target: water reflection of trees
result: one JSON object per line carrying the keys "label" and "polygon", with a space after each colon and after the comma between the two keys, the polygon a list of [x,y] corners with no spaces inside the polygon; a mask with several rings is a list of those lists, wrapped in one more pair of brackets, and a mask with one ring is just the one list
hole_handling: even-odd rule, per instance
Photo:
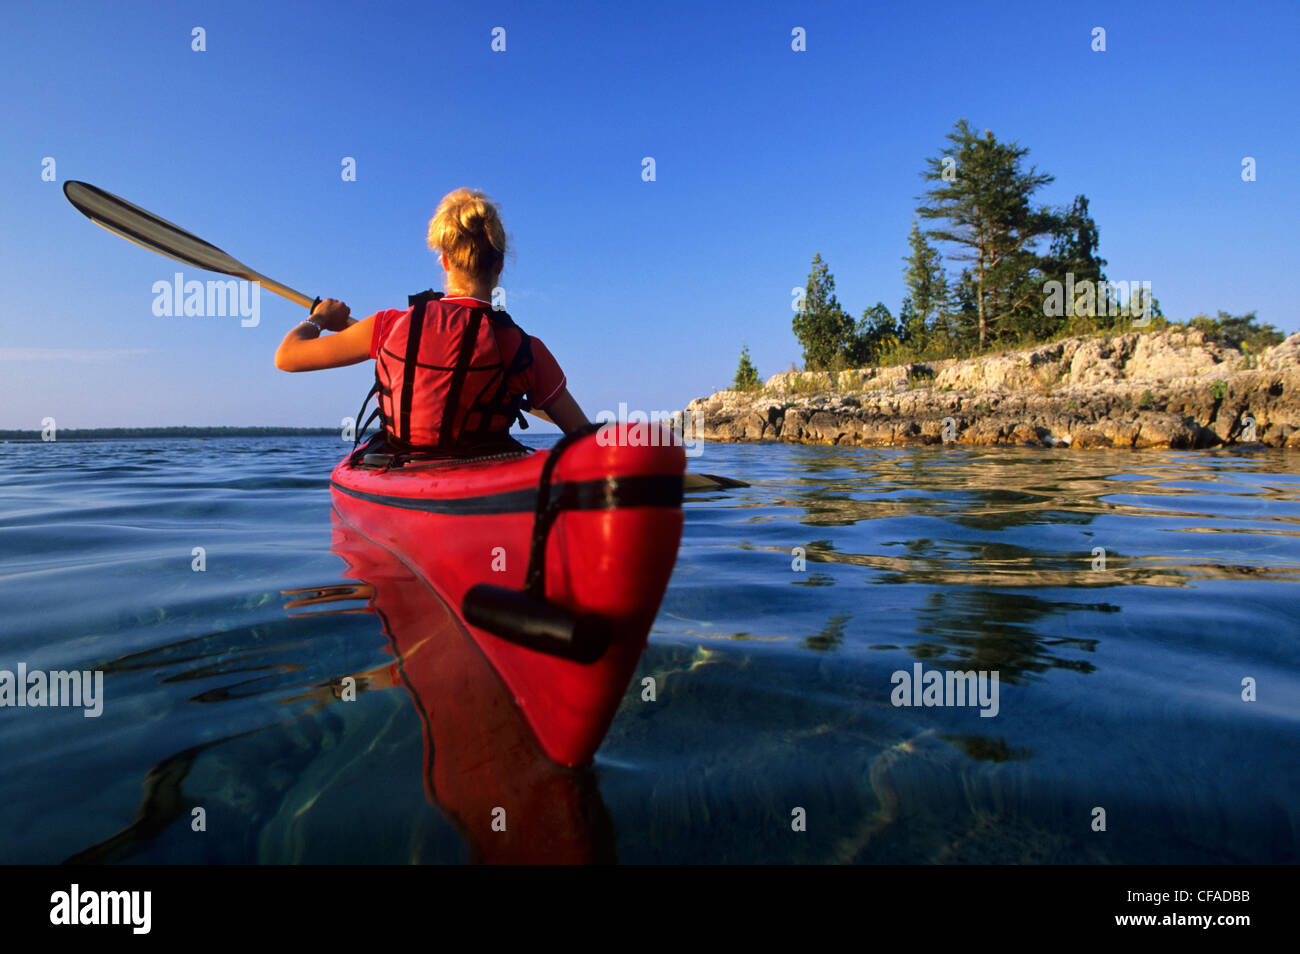
{"label": "water reflection of trees", "polygon": [[818,633],[803,640],[802,647],[818,651],[825,651],[838,648],[844,642],[845,632],[845,626],[851,617],[847,615],[835,615],[829,619],[826,626]]}
{"label": "water reflection of trees", "polygon": [[[1291,466],[1282,454],[1263,454],[1244,459],[1226,455],[1120,451],[1058,452],[1009,448],[988,452],[964,449],[911,448],[877,451],[866,449],[802,448],[791,463],[800,477],[791,485],[775,488],[775,498],[752,504],[803,509],[809,526],[837,526],[894,516],[936,516],[973,529],[997,530],[1034,523],[1088,523],[1101,515],[1152,516],[1201,519],[1222,514],[1170,507],[1174,499],[1189,501],[1189,484],[1219,496],[1247,497],[1267,502],[1296,504],[1298,497]],[[1129,503],[1114,498],[1132,496],[1169,499],[1149,504]],[[1294,515],[1282,514],[1278,519],[1294,525]]]}
{"label": "water reflection of trees", "polygon": [[920,640],[909,648],[914,657],[948,669],[998,671],[1000,680],[1009,684],[1023,683],[1029,676],[1060,668],[1081,673],[1092,673],[1096,667],[1088,660],[1063,654],[1063,650],[1079,653],[1093,653],[1100,640],[1055,636],[1046,631],[1045,619],[1066,612],[1118,613],[1121,608],[1108,604],[1084,604],[1042,599],[1027,594],[977,590],[930,593],[918,615],[916,630]]}
{"label": "water reflection of trees", "polygon": [[940,734],[940,738],[951,743],[973,760],[993,762],[1020,761],[1028,760],[1032,755],[1032,751],[1025,747],[1009,746],[1005,739],[999,738],[995,739],[973,734],[958,735],[950,734]]}
{"label": "water reflection of trees", "polygon": [[[789,510],[802,512],[801,525],[819,528],[849,528],[874,521],[932,519],[952,532],[888,544],[902,547],[907,556],[847,552],[853,548],[829,539],[805,543],[808,562],[850,564],[888,573],[878,582],[997,587],[1042,587],[1185,586],[1194,580],[1252,578],[1300,581],[1300,567],[1258,565],[1253,549],[1240,561],[1193,562],[1184,554],[1126,552],[1125,542],[1136,538],[1149,527],[1191,533],[1239,533],[1282,537],[1299,535],[1300,494],[1280,455],[1262,455],[1245,460],[1207,455],[1192,457],[1163,452],[1070,452],[909,449],[889,450],[801,448],[795,459],[800,477],[773,489],[770,499],[751,496],[745,505],[764,508],[778,516]],[[1004,540],[972,539],[970,533],[997,534],[1028,527],[1089,526],[1102,517],[1160,518],[1161,525],[1143,524],[1119,538],[1112,523],[1083,540],[1079,549],[1047,550]],[[1092,543],[1106,545],[1106,568],[1093,568]],[[1259,512],[1240,514],[1240,497],[1260,500]],[[1207,488],[1222,505],[1204,503]]]}
{"label": "water reflection of trees", "polygon": [[[748,522],[767,525],[756,548],[786,555],[792,545],[804,547],[809,572],[790,582],[827,588],[825,625],[799,644],[810,651],[834,651],[853,638],[850,619],[870,620],[844,585],[918,585],[928,589],[907,608],[906,635],[885,642],[906,644],[913,656],[944,668],[998,670],[1007,682],[1024,681],[1052,669],[1091,673],[1097,639],[1055,634],[1051,617],[1066,617],[1066,626],[1093,618],[1097,634],[1115,629],[1094,614],[1120,614],[1124,586],[1188,587],[1204,579],[1300,580],[1294,559],[1259,565],[1269,552],[1264,540],[1218,559],[1183,542],[1170,544],[1169,532],[1270,536],[1276,552],[1294,552],[1286,538],[1300,535],[1300,488],[1283,455],[1236,456],[1166,452],[1057,452],[1034,450],[802,448],[791,453],[791,477],[748,496],[738,505],[763,509]],[[792,514],[819,539],[772,541],[772,523],[790,524]],[[1094,592],[1103,587],[1115,591],[1115,600],[1053,598],[1042,591]],[[1093,545],[1104,547],[1104,565],[1094,559]]]}

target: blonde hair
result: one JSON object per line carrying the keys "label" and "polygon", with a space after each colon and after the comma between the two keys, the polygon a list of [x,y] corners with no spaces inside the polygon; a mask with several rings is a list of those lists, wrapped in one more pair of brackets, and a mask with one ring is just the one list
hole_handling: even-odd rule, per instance
{"label": "blonde hair", "polygon": [[459,188],[443,197],[428,225],[427,242],[430,249],[442,252],[447,266],[480,279],[496,280],[503,268],[506,250],[506,236],[498,210],[493,202],[481,191]]}

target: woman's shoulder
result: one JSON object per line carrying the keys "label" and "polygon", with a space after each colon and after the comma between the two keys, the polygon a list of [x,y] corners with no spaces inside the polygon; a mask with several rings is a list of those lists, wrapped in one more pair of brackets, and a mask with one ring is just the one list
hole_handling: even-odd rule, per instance
{"label": "woman's shoulder", "polygon": [[404,309],[385,309],[377,312],[370,316],[368,320],[373,319],[375,328],[377,332],[385,331],[399,318],[409,313],[411,309],[408,308]]}
{"label": "woman's shoulder", "polygon": [[394,322],[403,315],[409,312],[409,309],[387,309],[379,311],[362,320],[373,322],[371,336],[370,357],[377,357],[380,344],[388,335]]}

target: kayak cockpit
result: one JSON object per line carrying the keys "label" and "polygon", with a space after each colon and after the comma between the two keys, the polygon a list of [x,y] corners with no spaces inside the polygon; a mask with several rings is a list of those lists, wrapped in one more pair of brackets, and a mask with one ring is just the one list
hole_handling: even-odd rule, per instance
{"label": "kayak cockpit", "polygon": [[352,466],[369,470],[387,471],[419,465],[462,465],[493,461],[501,461],[530,456],[534,451],[506,434],[492,441],[459,448],[400,448],[392,446],[386,433],[381,432],[374,435],[354,450],[351,459]]}

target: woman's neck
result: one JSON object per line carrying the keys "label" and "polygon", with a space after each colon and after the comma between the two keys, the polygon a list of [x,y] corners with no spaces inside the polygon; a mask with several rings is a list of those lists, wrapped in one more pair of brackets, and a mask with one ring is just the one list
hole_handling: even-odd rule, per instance
{"label": "woman's neck", "polygon": [[492,289],[491,284],[453,280],[449,278],[444,284],[445,293],[446,297],[466,297],[484,301],[491,301]]}

